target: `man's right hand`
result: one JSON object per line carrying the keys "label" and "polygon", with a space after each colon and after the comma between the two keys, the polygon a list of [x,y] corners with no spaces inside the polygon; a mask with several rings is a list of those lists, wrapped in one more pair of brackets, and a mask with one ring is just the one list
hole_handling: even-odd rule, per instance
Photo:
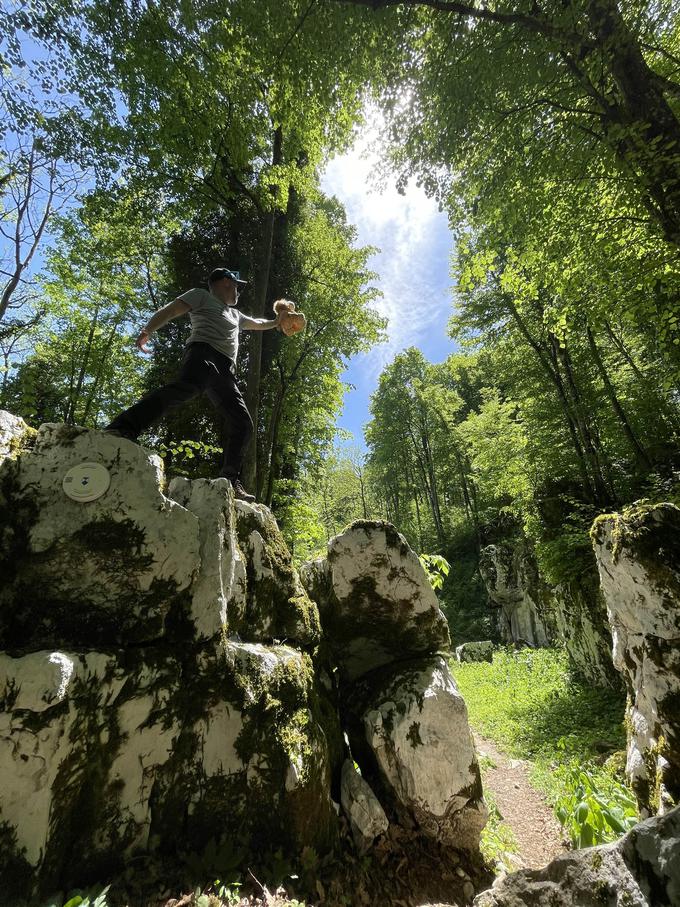
{"label": "man's right hand", "polygon": [[150,339],[150,335],[148,331],[143,329],[139,334],[136,340],[136,345],[139,350],[143,352],[148,354],[152,352],[151,348],[146,345]]}

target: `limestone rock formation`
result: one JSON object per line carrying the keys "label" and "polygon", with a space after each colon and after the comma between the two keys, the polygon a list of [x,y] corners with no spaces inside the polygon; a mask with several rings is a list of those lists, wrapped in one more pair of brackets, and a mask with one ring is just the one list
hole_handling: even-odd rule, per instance
{"label": "limestone rock formation", "polygon": [[357,521],[329,542],[327,557],[304,567],[301,576],[312,597],[319,605],[324,633],[343,678],[349,681],[394,660],[436,651],[450,645],[448,625],[420,562],[403,537],[387,522]]}
{"label": "limestone rock formation", "polygon": [[[136,853],[202,852],[214,839],[235,841],[246,851],[299,853],[304,845],[325,850],[337,834],[337,818],[331,798],[332,748],[341,734],[337,715],[327,708],[310,657],[298,646],[311,640],[319,617],[294,576],[279,592],[287,603],[283,622],[277,599],[262,594],[256,603],[263,618],[244,643],[229,628],[247,619],[250,599],[248,552],[239,546],[232,488],[226,480],[176,480],[171,491],[178,501],[163,492],[162,461],[131,442],[79,428],[49,425],[40,428],[32,448],[21,448],[22,431],[0,468],[2,527],[0,665],[0,903],[17,903],[17,895],[44,894],[56,887],[82,885],[110,877]],[[111,485],[97,501],[73,501],[64,494],[62,479],[72,465],[92,461],[107,468]],[[260,560],[265,562],[267,546],[281,543],[275,521],[269,517]],[[289,645],[273,645],[270,634],[288,629]]]}
{"label": "limestone rock formation", "polygon": [[12,456],[13,452],[21,449],[22,442],[31,431],[24,421],[24,420],[4,410],[0,410],[0,460]]}
{"label": "limestone rock formation", "polygon": [[566,907],[675,907],[680,904],[680,806],[663,817],[650,819],[637,825],[616,843],[589,848],[562,855],[541,870],[522,870],[497,880],[493,887],[474,898],[474,907]]}
{"label": "limestone rock formation", "polygon": [[[227,481],[175,479],[167,490],[161,459],[127,440],[73,426],[45,425],[36,433],[8,414],[0,414],[0,745],[0,906],[109,879],[135,859],[164,858],[177,864],[225,845],[256,859],[279,851],[294,860],[306,846],[325,854],[338,836],[339,822],[331,792],[339,790],[360,851],[393,822],[401,834],[439,835],[447,848],[476,852],[485,813],[464,704],[438,650],[448,645],[448,627],[419,562],[402,538],[388,524],[361,524],[334,541],[328,559],[309,569],[311,598],[304,589],[272,514],[264,507],[236,502]],[[71,467],[86,463],[107,470],[108,484],[95,500],[72,500],[62,484]],[[369,773],[349,774],[344,726],[352,737],[358,721]],[[326,614],[323,636],[315,596]]]}
{"label": "limestone rock formation", "polygon": [[575,671],[599,687],[620,687],[620,679],[614,667],[612,657],[612,638],[603,595],[598,583],[597,573],[594,568],[581,576],[552,588],[553,611],[557,632],[557,638],[563,642]]}
{"label": "limestone rock formation", "polygon": [[368,784],[359,773],[351,760],[346,759],[342,766],[341,781],[341,804],[349,820],[352,833],[360,853],[365,852],[377,836],[386,831],[389,826],[389,821],[379,801]]}
{"label": "limestone rock formation", "polygon": [[644,814],[662,813],[680,801],[680,509],[671,503],[643,504],[625,509],[623,513],[598,518],[593,526],[592,537],[614,641],[614,664],[623,675],[628,693],[627,720],[628,741],[626,770]]}
{"label": "limestone rock formation", "polygon": [[270,511],[262,505],[236,501],[236,527],[240,545],[246,555],[247,585],[246,607],[242,618],[229,625],[244,638],[267,638],[294,639],[309,645],[318,642],[320,631],[318,609],[311,602],[292,563],[292,558],[274,518]]}
{"label": "limestone rock formation", "polygon": [[516,544],[501,543],[485,547],[480,554],[479,570],[487,590],[491,606],[499,608],[498,624],[501,637],[506,643],[523,642],[533,647],[547,646],[554,635],[548,603],[548,590],[540,580],[536,563],[526,543],[521,541]]}
{"label": "limestone rock formation", "polygon": [[401,535],[386,523],[359,521],[329,542],[328,555],[302,567],[302,578],[312,598],[319,604],[324,639],[338,668],[341,706],[353,756],[391,819],[452,847],[475,852],[487,814],[482,798],[479,769],[464,704],[440,650],[449,648],[448,628],[422,566]]}
{"label": "limestone rock formation", "polygon": [[[188,591],[199,565],[198,518],[161,493],[162,461],[133,443],[76,427],[47,424],[39,429],[33,448],[3,462],[0,477],[0,647],[28,649],[67,644],[89,646],[147,642],[162,637],[167,620],[185,607]],[[68,499],[61,484],[70,467],[88,461],[105,465],[112,479],[105,496],[88,503]]]}
{"label": "limestone rock formation", "polygon": [[599,686],[618,686],[619,680],[613,666],[611,633],[595,567],[580,576],[556,586],[549,586],[540,576],[535,556],[525,538],[488,545],[481,553],[479,569],[487,590],[491,606],[499,609],[498,624],[502,639],[509,643],[525,643],[534,647],[546,646],[558,640],[563,642],[576,672]]}
{"label": "limestone rock formation", "polygon": [[[480,774],[464,701],[457,688],[445,658],[435,656],[397,663],[353,686],[354,714],[362,719],[364,736],[371,758],[366,764],[376,766],[381,790],[403,822],[413,823],[427,835],[461,849],[475,851],[488,816],[482,797]],[[366,746],[358,745],[357,753],[366,754]]]}

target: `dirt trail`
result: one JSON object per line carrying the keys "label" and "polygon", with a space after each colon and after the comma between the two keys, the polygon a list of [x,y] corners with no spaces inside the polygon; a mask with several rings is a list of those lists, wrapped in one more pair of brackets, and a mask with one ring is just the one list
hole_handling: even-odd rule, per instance
{"label": "dirt trail", "polygon": [[517,840],[522,868],[541,868],[567,849],[562,838],[561,828],[551,808],[540,794],[529,783],[527,765],[521,760],[513,759],[497,749],[492,741],[475,733],[475,738],[478,754],[488,756],[496,766],[487,768],[484,773],[484,783],[494,794],[498,808],[505,822],[511,829]]}

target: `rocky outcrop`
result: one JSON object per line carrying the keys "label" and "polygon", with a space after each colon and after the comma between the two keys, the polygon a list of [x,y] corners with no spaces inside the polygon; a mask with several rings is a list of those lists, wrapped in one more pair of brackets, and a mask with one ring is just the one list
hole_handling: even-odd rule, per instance
{"label": "rocky outcrop", "polygon": [[626,769],[643,814],[662,813],[680,802],[680,509],[671,503],[649,504],[642,503],[626,509],[620,514],[599,517],[593,526],[592,537],[614,642],[614,664],[624,677],[628,695],[626,726],[628,739]]}
{"label": "rocky outcrop", "polygon": [[597,574],[594,567],[581,576],[552,588],[553,610],[558,639],[563,642],[574,670],[577,674],[598,686],[620,688],[620,679],[614,667],[612,657],[612,638],[603,595],[598,583]]}
{"label": "rocky outcrop", "polygon": [[302,578],[312,598],[319,603],[323,635],[338,669],[341,707],[353,756],[360,765],[363,779],[370,784],[390,818],[457,849],[476,851],[487,814],[482,798],[479,769],[468,723],[466,708],[449,670],[447,659],[437,653],[449,644],[448,627],[419,560],[402,537],[388,523],[359,521],[330,541],[327,556],[303,567]]}
{"label": "rocky outcrop", "polygon": [[[253,594],[253,584],[270,582],[272,554],[284,545],[273,518],[262,516],[257,560],[239,544],[232,489],[226,480],[177,480],[165,494],[161,460],[129,441],[77,428],[47,424],[40,429],[31,448],[20,449],[21,437],[0,467],[1,550],[0,571],[0,865],[3,869],[3,897],[47,891],[54,885],[81,885],[113,874],[135,853],[201,852],[214,839],[238,841],[243,851],[298,853],[303,846],[327,849],[338,830],[330,792],[340,722],[324,701],[307,649],[318,639],[318,614],[287,563],[290,583],[280,585],[280,598]],[[61,483],[72,465],[95,462],[107,469],[111,481],[104,495],[87,503],[68,498]],[[235,632],[255,613],[261,617],[245,642]]]}
{"label": "rocky outcrop", "polygon": [[[178,863],[225,846],[253,865],[278,852],[294,860],[306,847],[326,854],[340,832],[335,797],[341,800],[360,852],[389,831],[437,838],[437,847],[475,855],[485,815],[476,760],[462,700],[438,650],[448,644],[448,628],[416,555],[388,524],[363,524],[336,540],[327,559],[309,570],[327,619],[322,636],[318,608],[301,583],[274,518],[265,507],[235,502],[227,481],[175,479],[167,489],[161,460],[130,441],[76,427],[45,425],[35,434],[18,420],[0,417],[0,514],[0,904],[17,904],[55,889],[109,880],[134,859],[152,857]],[[105,476],[103,492],[89,501],[65,493],[71,468],[83,464]],[[353,770],[342,729],[354,738],[357,719],[362,721],[361,775]]]}
{"label": "rocky outcrop", "polygon": [[[356,742],[356,751],[385,795],[402,823],[413,823],[427,835],[459,849],[475,850],[487,818],[476,756],[469,728],[466,707],[450,672],[447,660],[439,655],[392,665],[354,685],[351,694],[354,723],[361,717],[362,742]],[[355,727],[354,740],[360,737]]]}
{"label": "rocky outcrop", "polygon": [[596,568],[558,586],[549,586],[540,575],[535,557],[526,539],[520,538],[488,546],[481,551],[479,570],[488,592],[491,608],[498,608],[498,624],[501,637],[505,642],[539,647],[558,642],[563,642],[575,672],[598,686],[619,686],[619,680],[612,662],[612,641],[604,600],[599,588]]}
{"label": "rocky outcrop", "polygon": [[479,570],[487,590],[490,605],[498,610],[498,625],[501,638],[506,643],[522,642],[534,647],[547,646],[555,635],[550,610],[548,589],[540,579],[535,560],[527,544],[521,541],[513,545],[505,542],[485,547],[480,553]]}
{"label": "rocky outcrop", "polygon": [[328,556],[303,567],[302,577],[312,597],[319,605],[324,632],[343,679],[351,681],[372,670],[401,658],[434,652],[450,645],[448,625],[418,558],[400,534],[389,523],[358,521],[328,543]]}
{"label": "rocky outcrop", "polygon": [[520,871],[499,879],[492,888],[475,898],[473,907],[575,907],[677,907],[680,903],[680,807],[661,818],[650,819],[637,825],[616,843],[580,850],[560,856],[543,869]]}
{"label": "rocky outcrop", "polygon": [[360,774],[351,760],[346,759],[342,766],[341,781],[341,804],[349,820],[351,831],[360,853],[364,853],[378,836],[387,830],[389,826],[389,821],[379,801],[367,783]]}

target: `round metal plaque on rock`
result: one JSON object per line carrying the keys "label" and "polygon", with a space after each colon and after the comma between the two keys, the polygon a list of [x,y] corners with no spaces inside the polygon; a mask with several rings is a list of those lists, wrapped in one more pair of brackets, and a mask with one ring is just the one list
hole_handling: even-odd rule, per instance
{"label": "round metal plaque on rock", "polygon": [[81,502],[88,502],[96,500],[108,490],[110,483],[110,475],[108,471],[101,463],[83,463],[71,468],[64,477],[62,485],[66,495],[73,500]]}

